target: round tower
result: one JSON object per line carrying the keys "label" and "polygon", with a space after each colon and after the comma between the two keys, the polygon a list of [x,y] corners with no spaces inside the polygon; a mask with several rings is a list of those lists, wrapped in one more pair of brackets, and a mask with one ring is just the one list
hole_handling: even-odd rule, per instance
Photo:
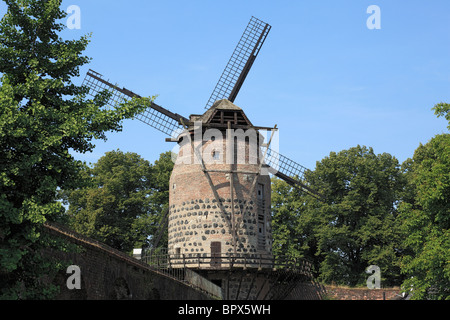
{"label": "round tower", "polygon": [[247,118],[242,109],[227,100],[219,100],[202,115],[191,115],[187,130],[177,138],[179,149],[177,158],[170,180],[170,207],[168,227],[168,254],[176,259],[184,259],[184,266],[203,268],[226,267],[232,261],[233,265],[243,263],[247,265],[256,264],[256,259],[272,259],[271,202],[271,187],[270,176],[261,172],[265,169],[261,164],[262,155],[260,149],[263,138]]}

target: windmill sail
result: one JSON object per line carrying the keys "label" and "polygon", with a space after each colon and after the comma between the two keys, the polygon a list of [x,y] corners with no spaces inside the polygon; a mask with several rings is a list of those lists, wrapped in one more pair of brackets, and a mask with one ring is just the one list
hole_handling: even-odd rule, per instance
{"label": "windmill sail", "polygon": [[264,161],[266,166],[268,166],[268,171],[272,174],[285,181],[291,185],[304,191],[305,192],[318,199],[321,199],[322,196],[311,188],[306,185],[304,181],[305,179],[305,173],[310,170],[303,166],[271,149],[267,147],[267,152]]}
{"label": "windmill sail", "polygon": [[232,102],[234,101],[265,40],[271,28],[270,25],[254,17],[252,17],[220,78],[212,94],[211,95],[205,108],[208,109],[213,105],[216,100],[227,99]]}
{"label": "windmill sail", "polygon": [[[135,118],[170,136],[176,131],[181,128],[180,119],[186,123],[188,119],[178,114],[172,112],[154,103],[152,103],[151,107],[146,110],[142,113],[135,116]],[[135,97],[140,97],[139,95],[125,88],[121,88],[102,78],[102,75],[92,70],[89,70],[86,75],[83,84],[89,88],[89,93],[92,97],[105,90],[109,91],[111,95],[107,104],[112,107],[129,99]]]}
{"label": "windmill sail", "polygon": [[[293,186],[303,190],[316,198],[320,198],[319,194],[307,186],[304,182],[304,174],[308,169],[286,157],[269,148],[268,147],[264,161],[270,173],[284,180]],[[135,118],[170,136],[175,132],[181,132],[182,128],[180,122],[189,123],[188,119],[178,114],[172,112],[152,102],[151,108],[136,116]],[[89,94],[93,96],[107,89],[111,94],[107,105],[112,107],[131,98],[140,96],[125,88],[121,88],[103,79],[102,75],[92,70],[89,70],[84,80],[83,85],[89,87]]]}

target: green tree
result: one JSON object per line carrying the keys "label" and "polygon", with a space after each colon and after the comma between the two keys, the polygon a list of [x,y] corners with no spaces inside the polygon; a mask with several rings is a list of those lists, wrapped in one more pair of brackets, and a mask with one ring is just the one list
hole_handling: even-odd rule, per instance
{"label": "green tree", "polygon": [[[155,219],[152,220],[152,228],[150,233],[149,245],[150,247],[167,248],[168,244],[168,229],[166,228],[161,230],[163,223],[162,219],[169,206],[169,181],[173,169],[174,163],[172,159],[172,153],[169,151],[161,154],[159,159],[155,161],[152,167],[153,179],[153,191],[149,199],[151,206],[150,210]],[[162,232],[158,245],[155,242],[155,238],[159,232]]]}
{"label": "green tree", "polygon": [[436,114],[438,118],[440,117],[444,117],[449,123],[448,127],[447,127],[450,131],[450,104],[446,103],[441,103],[437,104],[431,109],[435,111],[435,116]]}
{"label": "green tree", "polygon": [[106,153],[92,168],[86,168],[86,175],[90,177],[91,183],[86,187],[66,192],[66,199],[70,205],[68,212],[70,226],[76,231],[91,237],[124,252],[129,252],[136,247],[140,248],[150,246],[151,236],[155,234],[159,227],[162,213],[168,206],[168,182],[173,166],[169,153],[163,153],[153,166],[135,153],[124,153],[118,150]]}
{"label": "green tree", "polygon": [[387,153],[376,155],[371,148],[358,146],[338,153],[333,152],[319,163],[310,178],[313,184],[321,186],[320,190],[326,199],[315,212],[321,216],[322,222],[317,231],[318,237],[318,254],[323,260],[321,264],[321,277],[324,281],[350,285],[364,284],[367,277],[364,270],[372,264],[381,267],[382,279],[385,285],[391,285],[399,282],[398,250],[400,249],[401,234],[396,222],[398,200],[403,191],[404,181],[398,160]]}
{"label": "green tree", "polygon": [[76,188],[83,182],[79,174],[83,164],[72,157],[68,150],[83,153],[93,151],[93,139],[106,139],[106,131],[120,131],[122,119],[130,118],[150,104],[150,99],[136,99],[110,110],[103,108],[109,96],[107,92],[98,95],[93,99],[86,99],[87,89],[73,84],[71,79],[79,75],[79,67],[89,62],[89,58],[82,55],[89,42],[87,35],[76,40],[64,40],[58,35],[66,27],[61,21],[67,14],[60,8],[61,0],[5,0],[8,8],[0,23],[0,72],[1,76],[0,97],[0,297],[8,299],[36,299],[49,297],[54,291],[43,285],[43,278],[51,272],[52,267],[47,260],[40,255],[41,249],[50,245],[42,233],[43,222],[56,220],[65,212],[56,195],[58,189]]}
{"label": "green tree", "polygon": [[408,277],[403,284],[405,290],[413,289],[413,299],[450,299],[450,161],[450,134],[435,135],[426,145],[420,145],[416,150],[413,158],[405,162],[406,174],[410,188],[410,196],[401,203],[399,210],[401,212],[400,219],[406,238],[404,244],[407,250],[402,260],[402,272]]}
{"label": "green tree", "polygon": [[364,284],[367,277],[364,270],[371,265],[378,265],[381,269],[384,284],[388,285],[400,282],[400,272],[397,264],[401,238],[401,234],[395,220],[397,213],[396,206],[404,185],[404,181],[398,161],[387,153],[375,155],[371,148],[358,146],[338,153],[333,152],[316,165],[316,169],[306,174],[306,181],[323,195],[323,202],[301,193],[294,194],[285,183],[275,183],[274,188],[274,219],[279,225],[274,224],[275,248],[288,253],[293,252],[298,255],[312,258],[320,279],[324,282],[351,285]]}
{"label": "green tree", "polygon": [[[273,243],[272,249],[275,257],[285,257],[291,259],[305,258],[312,259],[317,251],[317,238],[315,234],[315,229],[318,224],[318,216],[314,215],[314,208],[317,204],[310,197],[299,190],[293,187],[284,181],[277,178],[272,178],[272,221],[273,231],[272,229]],[[314,267],[318,270],[318,264]]]}

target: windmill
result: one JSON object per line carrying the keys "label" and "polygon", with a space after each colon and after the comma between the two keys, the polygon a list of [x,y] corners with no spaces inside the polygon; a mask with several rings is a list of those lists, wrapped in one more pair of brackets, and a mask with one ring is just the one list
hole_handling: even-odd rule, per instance
{"label": "windmill", "polygon": [[[252,17],[234,51],[212,93],[205,107],[207,109],[212,106],[214,102],[219,100],[224,99],[234,102],[255,60],[271,29],[270,25],[254,17]],[[273,174],[279,178],[284,180],[292,186],[302,190],[316,198],[320,198],[319,194],[304,183],[304,176],[308,169],[300,164],[268,148],[265,160],[265,164]],[[174,132],[183,128],[183,123],[188,123],[189,119],[185,117],[153,103],[151,107],[144,112],[136,116],[135,118],[156,129],[169,136]],[[90,95],[94,96],[102,91],[107,90],[111,92],[111,96],[107,104],[112,106],[134,97],[140,97],[139,95],[125,88],[121,88],[117,85],[105,80],[101,74],[89,69],[82,84],[90,88]],[[271,168],[277,166],[277,169]]]}
{"label": "windmill", "polygon": [[[271,174],[285,181],[294,187],[320,199],[320,195],[304,183],[305,167],[273,150],[270,146],[273,135],[277,127],[259,127],[252,124],[241,108],[237,107],[234,102],[271,29],[270,25],[252,16],[206,105],[204,114],[185,117],[153,103],[149,108],[135,118],[169,136],[166,141],[179,143],[180,149],[171,177],[169,208],[164,215],[154,246],[156,246],[165,230],[169,229],[169,255],[173,257],[172,263],[195,268],[207,260],[207,268],[221,268],[225,263],[222,252],[230,259],[228,266],[235,265],[238,255],[246,268],[257,264],[261,267],[263,256],[271,257],[270,198],[270,179],[268,175],[261,175],[262,169]],[[221,163],[225,155],[213,150],[208,156],[212,159],[209,164],[205,163],[205,155],[197,153],[210,147],[215,138],[195,142],[193,138],[199,125],[201,135],[211,128],[224,135],[232,130],[255,130],[258,149],[252,165],[231,162]],[[83,84],[89,88],[92,96],[107,90],[111,93],[108,104],[112,106],[139,95],[104,79],[102,75],[89,69]],[[244,138],[241,142],[235,139],[216,142],[216,148],[229,154],[233,150],[246,150],[250,148],[249,142]],[[269,130],[272,137],[265,142],[258,130]],[[185,255],[199,258],[186,264]],[[179,163],[190,151],[188,163]],[[249,297],[251,288],[246,291]],[[248,155],[246,161],[253,157]],[[259,290],[263,290],[263,284]]]}

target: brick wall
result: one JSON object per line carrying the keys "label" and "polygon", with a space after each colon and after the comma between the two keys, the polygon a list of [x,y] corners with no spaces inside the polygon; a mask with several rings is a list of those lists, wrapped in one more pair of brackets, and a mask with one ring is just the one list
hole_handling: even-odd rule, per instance
{"label": "brick wall", "polygon": [[143,300],[183,300],[190,299],[199,300],[210,299],[206,294],[184,283],[152,269],[146,264],[102,243],[75,233],[61,226],[51,225],[46,225],[46,231],[56,236],[64,238],[80,246],[81,251],[76,253],[69,253],[49,251],[44,253],[80,267],[81,273],[81,289],[69,290],[66,285],[67,279],[71,274],[59,273],[52,281],[62,289],[57,299],[62,300],[120,300],[124,299]]}
{"label": "brick wall", "polygon": [[375,289],[371,290],[366,288],[351,288],[331,286],[325,286],[326,290],[326,297],[333,300],[394,300],[399,298],[400,288],[389,288]]}

